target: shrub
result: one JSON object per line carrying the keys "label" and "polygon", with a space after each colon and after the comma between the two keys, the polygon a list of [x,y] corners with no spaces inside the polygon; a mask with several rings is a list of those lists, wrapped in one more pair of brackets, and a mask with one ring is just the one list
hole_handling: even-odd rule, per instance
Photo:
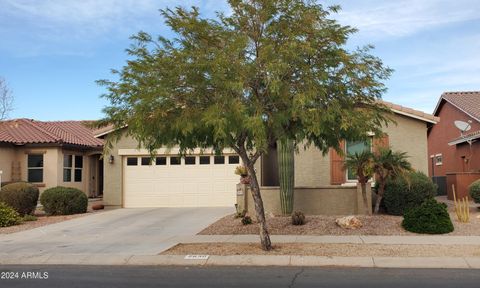
{"label": "shrub", "polygon": [[419,206],[412,208],[405,213],[402,225],[407,231],[426,234],[443,234],[452,232],[454,228],[447,210],[447,205],[444,203],[439,203],[434,199],[428,199]]}
{"label": "shrub", "polygon": [[250,216],[244,216],[241,221],[243,225],[248,225],[253,223],[253,222]]}
{"label": "shrub", "polygon": [[82,213],[86,213],[88,204],[88,199],[86,195],[80,190],[75,188],[63,187],[59,186],[45,190],[40,197],[40,201],[44,208],[44,211],[49,215],[68,215]]}
{"label": "shrub", "polygon": [[302,212],[298,211],[295,211],[292,215],[292,225],[304,225],[305,223],[305,216]]}
{"label": "shrub", "polygon": [[39,196],[39,192],[38,188],[28,183],[24,182],[18,182],[16,183],[8,184],[3,187],[0,192],[0,201],[5,203],[13,208],[22,216],[29,214],[33,214],[37,205],[38,200]]}
{"label": "shrub", "polygon": [[470,197],[474,200],[475,203],[480,203],[480,179],[475,181],[469,186],[469,193]]}
{"label": "shrub", "polygon": [[16,225],[22,222],[19,214],[13,208],[2,202],[0,202],[0,227],[6,227]]}
{"label": "shrub", "polygon": [[387,181],[386,183],[384,199],[384,203],[387,213],[393,215],[403,215],[407,210],[420,205],[426,200],[433,198],[436,194],[437,187],[428,176],[420,172],[411,172],[406,175],[406,177],[396,177]]}
{"label": "shrub", "polygon": [[22,220],[27,222],[30,221],[36,221],[37,219],[37,217],[36,216],[27,214],[28,215],[23,216]]}

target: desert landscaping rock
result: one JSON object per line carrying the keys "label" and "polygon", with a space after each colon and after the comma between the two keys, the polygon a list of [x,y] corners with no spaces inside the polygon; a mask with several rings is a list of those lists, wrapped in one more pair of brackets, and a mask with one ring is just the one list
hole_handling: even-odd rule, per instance
{"label": "desert landscaping rock", "polygon": [[357,229],[362,227],[363,225],[362,223],[357,217],[353,216],[347,216],[345,217],[337,218],[335,221],[338,226],[345,229]]}

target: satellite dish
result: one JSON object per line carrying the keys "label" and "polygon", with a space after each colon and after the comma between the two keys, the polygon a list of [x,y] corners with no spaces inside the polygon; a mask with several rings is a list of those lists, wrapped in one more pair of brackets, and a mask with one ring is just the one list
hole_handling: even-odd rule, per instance
{"label": "satellite dish", "polygon": [[468,123],[463,121],[457,120],[453,122],[455,123],[454,124],[461,132],[461,133],[469,131],[471,129],[471,125]]}

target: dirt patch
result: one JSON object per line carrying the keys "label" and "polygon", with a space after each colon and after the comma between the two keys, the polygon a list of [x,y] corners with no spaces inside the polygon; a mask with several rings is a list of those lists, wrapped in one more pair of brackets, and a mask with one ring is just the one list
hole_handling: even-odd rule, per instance
{"label": "dirt patch", "polygon": [[354,257],[457,257],[476,257],[480,256],[480,245],[392,245],[370,244],[336,244],[290,243],[275,244],[273,250],[268,252],[262,250],[259,244],[247,243],[199,243],[197,244],[179,244],[161,254],[168,255],[185,255],[189,254],[218,255],[224,256],[231,255],[293,255],[337,257],[343,256]]}
{"label": "dirt patch", "polygon": [[[343,216],[327,216],[321,215],[311,216],[307,215],[305,225],[299,226],[291,225],[291,218],[279,216],[275,217],[268,217],[267,221],[270,233],[273,235],[418,235],[404,230],[401,225],[403,218],[402,216],[383,215],[363,216],[357,216],[363,222],[363,227],[355,230],[345,229],[340,228],[335,222],[335,219]],[[216,235],[259,234],[259,229],[255,222],[251,225],[242,225],[241,221],[233,215],[229,215],[217,221],[199,233],[201,235]],[[467,236],[480,235],[480,218],[476,217],[480,215],[480,211],[473,206],[470,210],[470,223],[461,223],[456,220],[456,216],[453,212],[453,207],[449,207],[450,215],[455,228],[453,232],[445,235],[462,235]]]}

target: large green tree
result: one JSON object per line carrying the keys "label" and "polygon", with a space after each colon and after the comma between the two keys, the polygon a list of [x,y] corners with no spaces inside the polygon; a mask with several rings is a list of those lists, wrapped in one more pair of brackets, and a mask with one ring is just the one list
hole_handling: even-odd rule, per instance
{"label": "large green tree", "polygon": [[229,0],[231,11],[228,15],[220,13],[216,19],[204,19],[197,8],[186,9],[180,7],[160,11],[166,24],[176,35],[171,38],[157,37],[141,32],[131,38],[134,42],[128,52],[131,58],[121,70],[113,72],[118,79],[114,81],[104,80],[98,82],[107,88],[105,96],[111,104],[103,110],[106,116],[98,125],[112,124],[118,128],[128,126],[127,132],[152,152],[158,147],[178,145],[183,154],[196,147],[215,149],[218,154],[227,147],[239,154],[251,177],[251,189],[260,230],[261,248],[268,250],[272,248],[254,163],[279,139],[291,139],[306,145],[313,144],[325,153],[332,147],[338,148],[340,139],[364,139],[368,132],[375,132],[387,120],[384,115],[385,108],[376,103],[386,88],[382,83],[392,72],[382,64],[381,60],[369,54],[370,46],[351,51],[345,48],[348,37],[355,32],[354,28],[341,25],[330,17],[339,7],[326,8],[314,1],[292,0]]}

